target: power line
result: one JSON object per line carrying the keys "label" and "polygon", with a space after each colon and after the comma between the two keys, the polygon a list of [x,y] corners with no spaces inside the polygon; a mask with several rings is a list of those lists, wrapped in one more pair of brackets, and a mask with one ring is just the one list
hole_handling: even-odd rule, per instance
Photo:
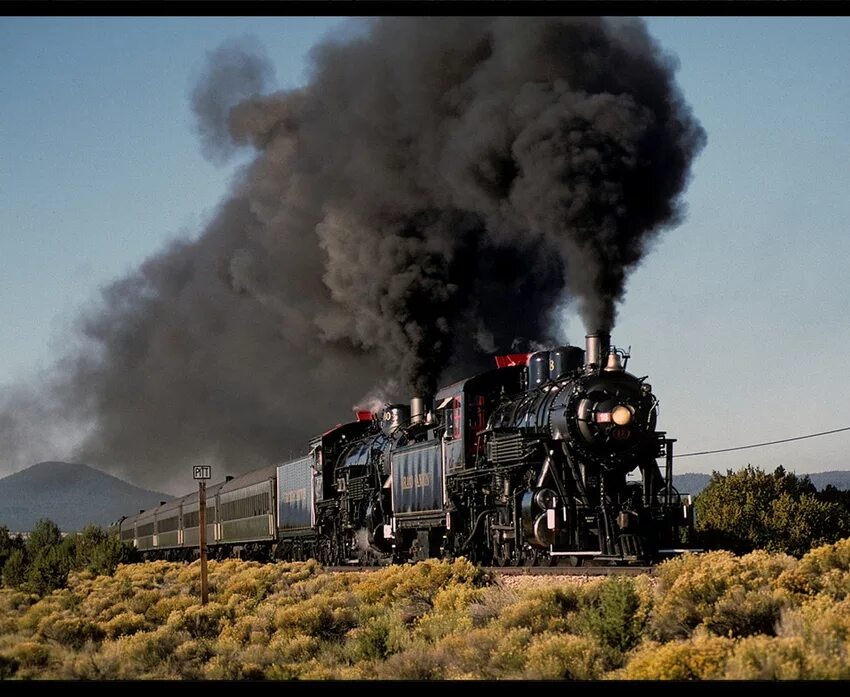
{"label": "power line", "polygon": [[773,441],[754,444],[721,449],[686,453],[680,454],[674,454],[675,458],[695,456],[727,452],[755,448],[800,440],[822,436],[846,431],[850,431],[850,426],[838,429]]}

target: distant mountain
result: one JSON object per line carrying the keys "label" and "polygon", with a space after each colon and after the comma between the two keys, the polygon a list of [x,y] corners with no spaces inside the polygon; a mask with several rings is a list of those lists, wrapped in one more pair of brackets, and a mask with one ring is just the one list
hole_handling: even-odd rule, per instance
{"label": "distant mountain", "polygon": [[850,489],[850,471],[828,471],[826,472],[816,473],[808,475],[813,484],[820,490],[831,484],[837,489],[846,490]]}
{"label": "distant mountain", "polygon": [[61,462],[42,462],[0,480],[0,525],[4,525],[12,531],[30,531],[41,517],[54,521],[64,531],[78,531],[90,522],[105,527],[121,517],[158,505],[160,501],[172,499],[169,495],[139,488],[127,482],[86,465]]}
{"label": "distant mountain", "polygon": [[677,491],[683,494],[687,494],[696,495],[706,487],[711,479],[711,475],[702,473],[685,473],[683,474],[673,474],[673,484]]}
{"label": "distant mountain", "polygon": [[[702,473],[684,473],[678,475],[674,474],[673,478],[674,486],[680,493],[696,495],[706,487],[711,479],[711,475]],[[828,471],[824,472],[807,474],[812,483],[819,490],[825,489],[827,485],[831,485],[840,490],[850,490],[850,471]],[[802,477],[806,473],[800,473],[797,475]]]}

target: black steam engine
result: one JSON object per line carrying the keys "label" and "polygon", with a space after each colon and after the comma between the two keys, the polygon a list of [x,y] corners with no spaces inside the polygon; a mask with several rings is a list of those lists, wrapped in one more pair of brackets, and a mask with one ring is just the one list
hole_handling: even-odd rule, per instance
{"label": "black steam engine", "polygon": [[[657,401],[648,382],[625,371],[629,355],[610,345],[607,333],[588,335],[585,350],[574,346],[497,358],[498,368],[441,389],[430,404],[418,397],[408,405],[387,405],[381,413],[359,412],[357,421],[337,426],[311,441],[306,456],[243,476],[245,501],[251,497],[252,506],[239,505],[239,478],[213,488],[207,502],[208,540],[215,554],[260,551],[285,559],[317,558],[327,564],[387,562],[462,555],[487,565],[647,562],[677,551],[692,524],[692,506],[672,488],[672,442],[656,429]],[[159,508],[168,508],[170,536],[157,535],[159,518],[157,509],[122,520],[117,532],[150,555],[187,556],[197,535],[196,497],[188,496]]]}

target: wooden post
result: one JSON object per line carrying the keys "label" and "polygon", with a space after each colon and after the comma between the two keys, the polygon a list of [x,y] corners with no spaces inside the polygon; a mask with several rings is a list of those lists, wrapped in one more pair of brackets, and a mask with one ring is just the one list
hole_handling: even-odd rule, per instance
{"label": "wooden post", "polygon": [[199,481],[199,535],[200,557],[201,600],[202,605],[206,605],[208,601],[207,557],[206,532],[206,485],[205,481]]}

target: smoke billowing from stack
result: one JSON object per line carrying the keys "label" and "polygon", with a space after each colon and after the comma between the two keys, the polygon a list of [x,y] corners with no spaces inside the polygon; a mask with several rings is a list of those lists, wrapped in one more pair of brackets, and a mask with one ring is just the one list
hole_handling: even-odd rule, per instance
{"label": "smoke billowing from stack", "polygon": [[218,158],[237,145],[251,144],[258,153],[198,239],[178,243],[147,260],[136,273],[106,289],[103,305],[84,318],[82,331],[93,348],[68,361],[56,395],[95,423],[78,456],[88,462],[127,466],[139,481],[188,462],[227,460],[234,471],[286,455],[311,433],[334,421],[369,390],[395,380],[401,397],[434,393],[435,383],[478,365],[483,353],[509,349],[516,338],[554,342],[558,307],[574,304],[590,330],[611,330],[628,272],[637,265],[655,233],[680,221],[680,196],[705,137],[674,82],[674,60],[662,53],[639,20],[514,18],[386,18],[370,22],[365,32],[345,42],[327,42],[314,49],[309,84],[292,91],[261,95],[268,62],[228,46],[211,56],[208,73],[192,94],[206,153]]}

